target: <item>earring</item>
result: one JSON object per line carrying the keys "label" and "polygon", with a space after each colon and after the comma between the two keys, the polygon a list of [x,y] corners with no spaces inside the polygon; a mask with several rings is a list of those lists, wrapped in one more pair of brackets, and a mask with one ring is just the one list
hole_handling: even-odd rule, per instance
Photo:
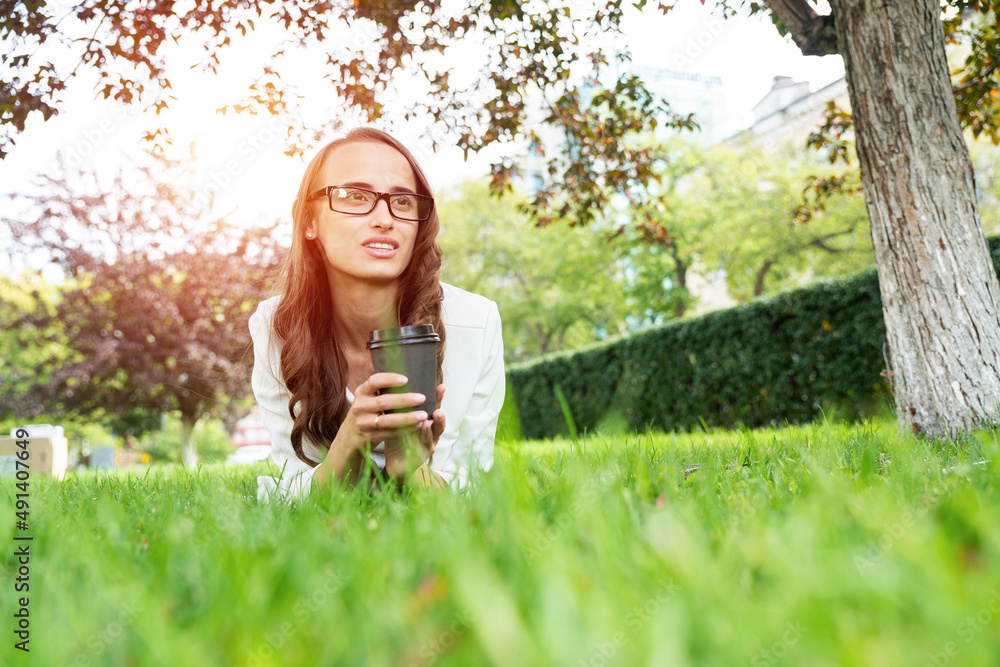
{"label": "earring", "polygon": [[310,240],[314,238],[314,233],[310,230],[305,233],[305,237]]}

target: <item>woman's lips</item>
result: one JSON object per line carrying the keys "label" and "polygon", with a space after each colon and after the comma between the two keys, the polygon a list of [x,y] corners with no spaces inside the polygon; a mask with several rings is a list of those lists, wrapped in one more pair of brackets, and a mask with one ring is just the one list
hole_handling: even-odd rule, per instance
{"label": "woman's lips", "polygon": [[397,253],[398,243],[392,238],[375,238],[369,239],[364,242],[363,247],[367,253],[373,257],[387,259],[394,257]]}

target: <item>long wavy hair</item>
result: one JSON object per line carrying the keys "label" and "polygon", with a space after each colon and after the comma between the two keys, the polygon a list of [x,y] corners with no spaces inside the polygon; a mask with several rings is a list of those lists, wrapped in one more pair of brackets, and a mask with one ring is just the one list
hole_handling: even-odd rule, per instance
{"label": "long wavy hair", "polygon": [[[370,128],[358,128],[323,147],[307,166],[292,208],[293,228],[292,245],[277,286],[281,297],[273,318],[271,335],[282,342],[280,365],[284,380],[290,394],[289,413],[293,421],[291,436],[292,447],[300,460],[314,467],[320,463],[312,460],[303,453],[303,438],[307,437],[316,447],[328,447],[337,434],[349,408],[346,396],[348,365],[342,345],[343,338],[334,321],[333,304],[339,295],[331,294],[324,257],[318,243],[304,238],[310,222],[309,194],[328,184],[315,184],[314,179],[327,158],[338,146],[357,141],[377,141],[391,146],[406,158],[414,174],[418,194],[433,196],[427,178],[409,150],[386,132]],[[436,239],[440,227],[436,207],[428,220],[420,222],[411,259],[400,278],[395,307],[397,326],[431,323],[442,339],[437,354],[438,384],[442,379],[445,331],[441,319],[442,290],[440,286],[441,251]]]}

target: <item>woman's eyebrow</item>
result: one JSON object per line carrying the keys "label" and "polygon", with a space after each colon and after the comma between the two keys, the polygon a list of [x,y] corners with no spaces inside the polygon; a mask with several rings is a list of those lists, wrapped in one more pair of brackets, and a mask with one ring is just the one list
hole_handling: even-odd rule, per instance
{"label": "woman's eyebrow", "polygon": [[[374,191],[377,191],[373,185],[367,182],[355,181],[351,181],[340,184],[343,186],[358,187]],[[418,194],[416,191],[407,186],[394,186],[393,189],[386,191],[393,193],[401,193]]]}

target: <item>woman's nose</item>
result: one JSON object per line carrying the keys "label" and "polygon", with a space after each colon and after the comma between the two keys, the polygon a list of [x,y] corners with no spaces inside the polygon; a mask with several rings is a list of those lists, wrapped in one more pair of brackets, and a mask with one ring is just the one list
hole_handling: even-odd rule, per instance
{"label": "woman's nose", "polygon": [[383,198],[376,202],[375,208],[371,211],[371,226],[380,228],[390,230],[394,227],[394,220],[390,211],[388,201]]}

